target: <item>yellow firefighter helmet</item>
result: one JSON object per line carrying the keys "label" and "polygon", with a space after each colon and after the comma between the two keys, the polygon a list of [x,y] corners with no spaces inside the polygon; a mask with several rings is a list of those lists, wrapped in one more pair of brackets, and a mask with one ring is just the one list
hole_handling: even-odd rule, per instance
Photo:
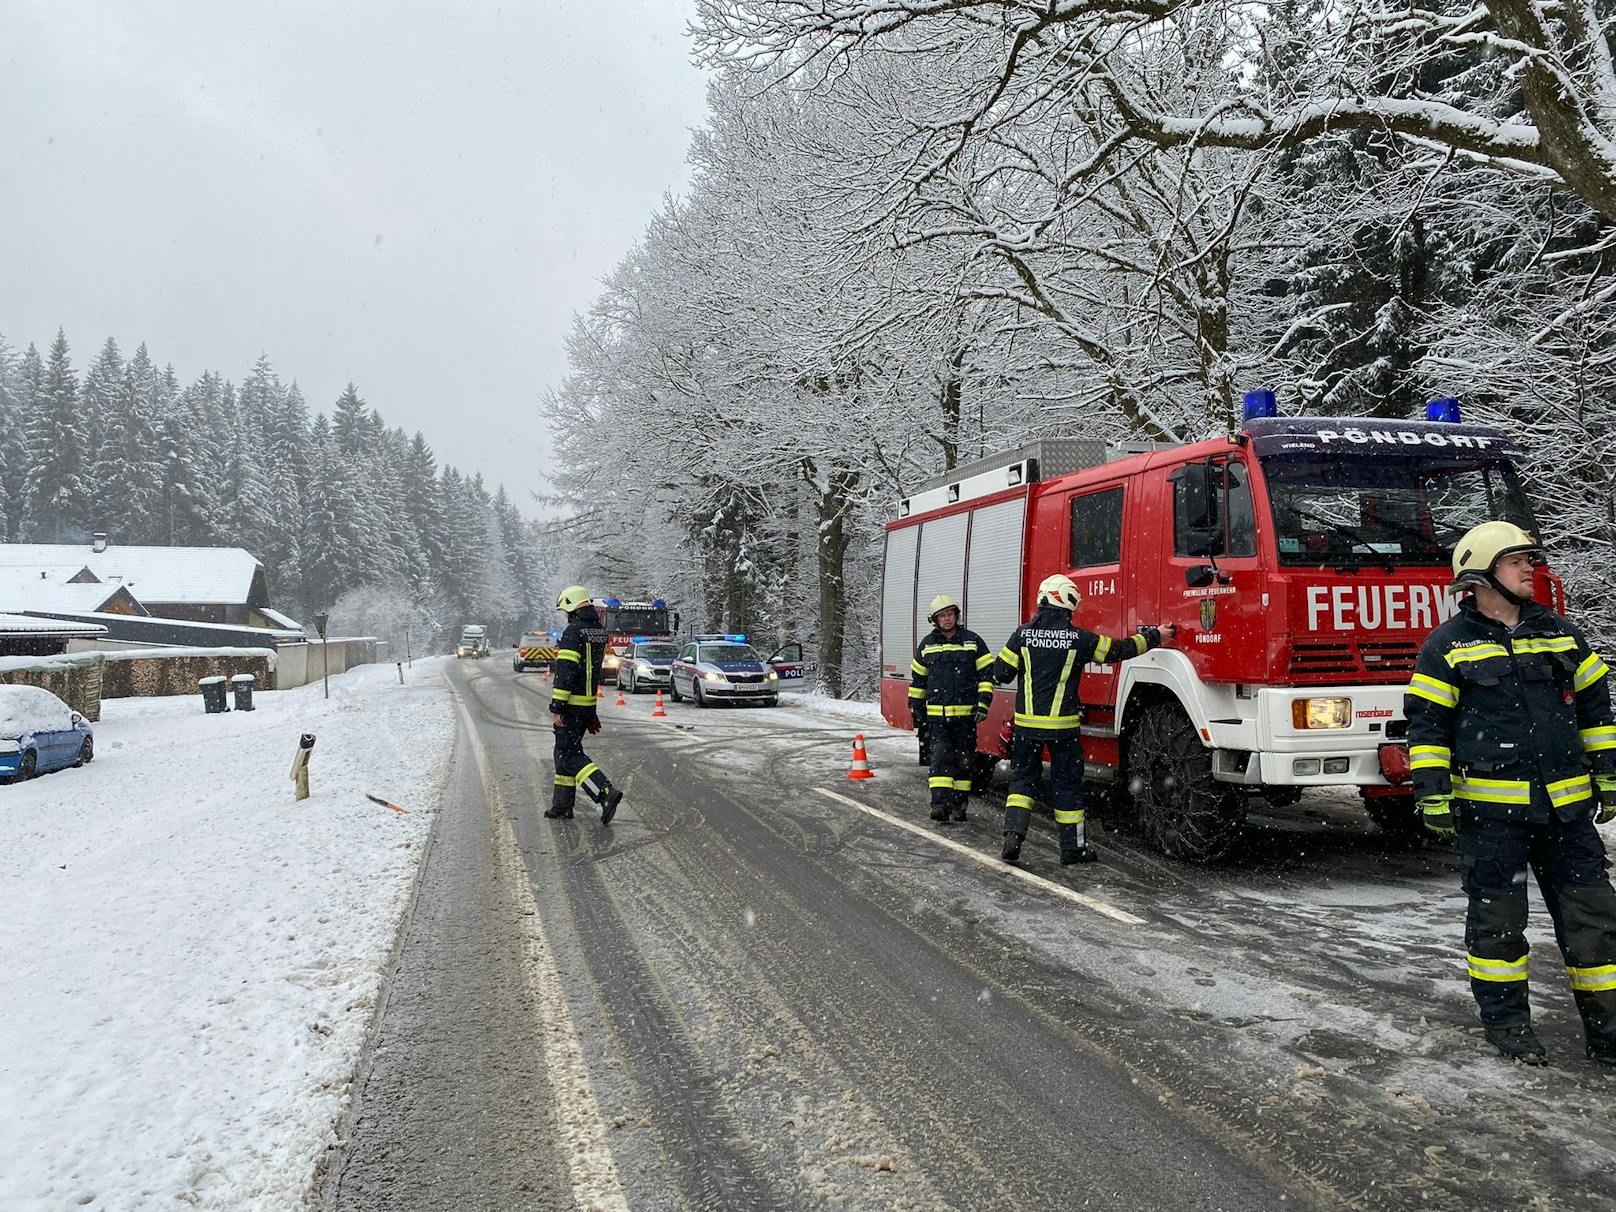
{"label": "yellow firefighter helmet", "polygon": [[580,585],[573,585],[562,590],[556,601],[556,608],[565,613],[570,614],[581,607],[590,603],[591,598],[587,589]]}
{"label": "yellow firefighter helmet", "polygon": [[1070,577],[1063,574],[1054,574],[1044,579],[1039,585],[1037,601],[1040,606],[1047,604],[1068,610],[1075,610],[1079,604],[1080,596],[1077,587]]}
{"label": "yellow firefighter helmet", "polygon": [[1502,521],[1488,521],[1468,530],[1456,546],[1452,558],[1455,588],[1466,586],[1493,585],[1492,574],[1499,559],[1509,554],[1528,553],[1541,560],[1544,556],[1543,547],[1532,535],[1514,523]]}
{"label": "yellow firefighter helmet", "polygon": [[945,594],[939,594],[932,599],[928,610],[927,621],[935,624],[937,616],[945,610],[951,608],[962,614],[959,602],[952,596]]}

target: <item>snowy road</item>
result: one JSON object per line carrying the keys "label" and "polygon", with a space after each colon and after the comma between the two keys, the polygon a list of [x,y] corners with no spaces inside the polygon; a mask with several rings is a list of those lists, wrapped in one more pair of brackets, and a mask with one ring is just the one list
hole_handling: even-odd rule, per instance
{"label": "snowy road", "polygon": [[[466,722],[349,1152],[333,1160],[335,1208],[939,1208],[1616,1207],[1616,1141],[1608,1111],[1616,1081],[1582,1061],[1574,1014],[1546,946],[1534,965],[1541,1032],[1561,1066],[1529,1072],[1498,1063],[1475,1037],[1457,949],[1462,910],[1451,856],[1389,849],[1352,814],[1327,807],[1260,819],[1236,864],[1212,871],[1167,864],[1120,833],[1101,836],[1101,866],[1061,870],[1046,821],[1024,851],[1032,881],[1009,877],[995,860],[1001,789],[945,834],[973,855],[932,842],[912,738],[868,728],[878,780],[858,785],[843,779],[854,724],[799,709],[704,711],[669,704],[670,719],[652,720],[647,700],[602,710],[608,729],[590,748],[629,795],[614,827],[540,819],[549,791],[547,683],[494,666],[459,664],[450,671]],[[1076,889],[1102,911],[1058,894]]]}

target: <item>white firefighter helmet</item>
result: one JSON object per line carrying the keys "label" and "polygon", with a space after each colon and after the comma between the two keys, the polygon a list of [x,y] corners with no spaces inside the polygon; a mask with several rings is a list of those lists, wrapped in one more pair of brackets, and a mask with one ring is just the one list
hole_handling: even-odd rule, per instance
{"label": "white firefighter helmet", "polygon": [[1063,574],[1054,574],[1044,579],[1039,585],[1037,601],[1040,606],[1047,604],[1068,610],[1075,610],[1079,604],[1080,596],[1077,587],[1070,577]]}
{"label": "white firefighter helmet", "polygon": [[587,589],[580,585],[573,585],[562,590],[556,601],[556,607],[565,613],[570,614],[591,601],[590,595]]}
{"label": "white firefighter helmet", "polygon": [[1543,547],[1532,535],[1516,524],[1504,521],[1488,521],[1468,530],[1456,546],[1452,558],[1455,588],[1482,585],[1497,587],[1492,575],[1497,563],[1505,555],[1527,553],[1542,559],[1544,555]]}
{"label": "white firefighter helmet", "polygon": [[927,621],[935,624],[938,615],[947,609],[953,608],[956,612],[961,612],[960,603],[953,597],[946,594],[939,594],[932,599],[928,610]]}

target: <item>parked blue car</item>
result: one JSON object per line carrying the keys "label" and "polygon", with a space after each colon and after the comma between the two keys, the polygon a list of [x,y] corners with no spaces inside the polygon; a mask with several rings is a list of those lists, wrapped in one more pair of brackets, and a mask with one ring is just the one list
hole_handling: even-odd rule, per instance
{"label": "parked blue car", "polygon": [[43,773],[88,763],[93,759],[93,733],[86,721],[57,697],[44,689],[22,685],[0,685],[0,780],[21,781]]}

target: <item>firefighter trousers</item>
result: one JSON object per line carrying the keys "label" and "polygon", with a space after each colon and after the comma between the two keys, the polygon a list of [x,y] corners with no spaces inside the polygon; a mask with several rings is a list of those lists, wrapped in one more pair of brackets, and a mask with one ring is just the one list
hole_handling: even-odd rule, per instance
{"label": "firefighter trousers", "polygon": [[958,819],[964,819],[971,783],[971,770],[976,749],[977,726],[973,716],[932,718],[926,722],[930,753],[930,801],[934,816],[950,812]]}
{"label": "firefighter trousers", "polygon": [[1503,1027],[1529,1024],[1526,871],[1532,870],[1546,905],[1591,1048],[1616,1055],[1616,893],[1609,882],[1604,844],[1588,814],[1571,821],[1552,819],[1547,823],[1462,816],[1457,844],[1463,864],[1463,887],[1469,898],[1465,936],[1470,983],[1484,1026]]}
{"label": "firefighter trousers", "polygon": [[552,810],[571,811],[574,807],[577,788],[582,787],[591,800],[599,804],[603,803],[612,787],[605,773],[584,752],[583,739],[587,732],[587,722],[569,716],[565,725],[554,727],[554,768],[555,772]]}
{"label": "firefighter trousers", "polygon": [[1083,772],[1082,742],[1078,729],[1046,730],[1016,727],[1012,741],[1010,790],[1007,798],[1005,831],[1024,836],[1033,806],[1039,797],[1042,778],[1043,753],[1046,746],[1049,752],[1050,802],[1057,824],[1077,827],[1077,845],[1084,845]]}

